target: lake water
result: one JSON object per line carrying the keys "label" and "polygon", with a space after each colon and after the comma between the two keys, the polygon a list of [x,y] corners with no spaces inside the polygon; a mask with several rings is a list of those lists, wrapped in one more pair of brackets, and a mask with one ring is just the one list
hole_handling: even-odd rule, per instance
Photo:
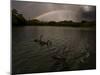
{"label": "lake water", "polygon": [[[96,56],[96,30],[91,28],[79,28],[63,27],[59,27],[41,26],[25,26],[23,27],[13,27],[12,30],[12,72],[17,74],[20,73],[32,73],[47,72],[58,71],[62,71],[61,67],[62,68],[63,68],[62,64],[57,64],[59,65],[55,67],[56,61],[52,56],[56,55],[61,56],[65,56],[67,62],[69,67],[68,69],[62,69],[65,70],[70,70],[87,69],[95,69],[96,61],[95,54]],[[36,39],[40,39],[40,36],[42,36],[42,40],[46,42],[48,40],[49,40],[53,43],[52,44],[49,48],[45,45],[46,46],[42,46],[38,43],[33,41]],[[65,51],[64,53],[63,55],[63,51]],[[65,50],[64,48],[65,46]]]}

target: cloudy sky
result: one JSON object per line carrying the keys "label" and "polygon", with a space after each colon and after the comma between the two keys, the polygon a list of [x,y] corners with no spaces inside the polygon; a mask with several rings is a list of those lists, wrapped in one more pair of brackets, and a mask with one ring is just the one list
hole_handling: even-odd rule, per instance
{"label": "cloudy sky", "polygon": [[23,1],[12,1],[12,9],[17,9],[18,12],[22,14],[23,14],[26,19],[38,19],[44,21],[57,21],[70,20],[74,21],[89,20],[87,21],[95,20],[96,18],[96,8],[95,6],[85,5],[78,5],[64,4],[48,3],[39,2],[35,2],[31,1],[33,2]]}

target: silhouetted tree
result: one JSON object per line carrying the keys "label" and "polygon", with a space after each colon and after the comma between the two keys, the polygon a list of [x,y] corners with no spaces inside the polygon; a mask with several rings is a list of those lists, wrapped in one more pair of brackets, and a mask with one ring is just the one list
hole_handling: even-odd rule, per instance
{"label": "silhouetted tree", "polygon": [[82,20],[81,23],[86,23],[86,21],[84,20]]}
{"label": "silhouetted tree", "polygon": [[48,22],[48,25],[56,25],[56,22],[55,21],[52,21]]}
{"label": "silhouetted tree", "polygon": [[12,25],[15,26],[23,26],[27,24],[27,22],[25,18],[24,18],[22,14],[19,14],[17,10],[15,9],[13,9],[12,12]]}

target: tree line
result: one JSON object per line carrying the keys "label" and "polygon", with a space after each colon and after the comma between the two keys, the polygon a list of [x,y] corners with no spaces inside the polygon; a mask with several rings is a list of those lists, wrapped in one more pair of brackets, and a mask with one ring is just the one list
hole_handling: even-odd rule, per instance
{"label": "tree line", "polygon": [[78,27],[95,27],[96,25],[96,21],[84,21],[78,22],[68,21],[66,20],[57,22],[55,21],[50,21],[48,22],[44,21],[46,22],[42,21],[36,19],[26,20],[23,15],[24,14],[20,14],[16,9],[12,9],[12,26],[65,26]]}

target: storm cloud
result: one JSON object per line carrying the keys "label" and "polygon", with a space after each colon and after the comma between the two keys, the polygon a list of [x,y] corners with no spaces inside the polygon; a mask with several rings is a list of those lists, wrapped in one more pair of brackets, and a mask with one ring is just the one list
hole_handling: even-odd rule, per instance
{"label": "storm cloud", "polygon": [[12,9],[16,9],[19,13],[23,14],[26,19],[37,19],[45,21],[49,21],[54,20],[54,21],[69,20],[78,21],[85,20],[89,21],[97,19],[96,18],[96,6],[87,5],[83,5],[63,4],[52,3],[42,2],[35,2],[31,1],[33,2],[27,1],[12,1]]}

